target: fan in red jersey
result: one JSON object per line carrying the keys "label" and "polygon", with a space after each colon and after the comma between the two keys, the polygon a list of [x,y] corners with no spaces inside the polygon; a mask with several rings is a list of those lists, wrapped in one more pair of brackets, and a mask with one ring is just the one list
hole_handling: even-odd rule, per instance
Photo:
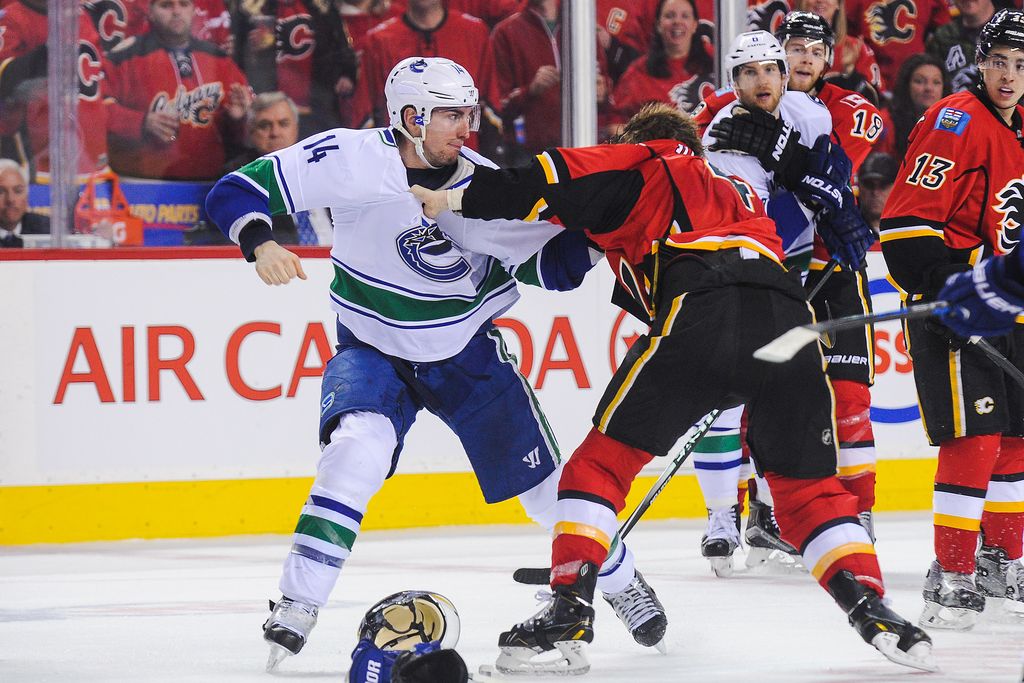
{"label": "fan in red jersey", "polygon": [[107,104],[109,112],[112,167],[121,174],[148,178],[212,180],[219,175],[226,159],[228,144],[242,144],[244,133],[244,117],[252,96],[245,78],[231,59],[214,45],[196,40],[191,34],[194,6],[192,0],[153,0],[150,6],[149,20],[151,31],[121,44],[109,59]]}
{"label": "fan in red jersey", "polygon": [[[47,92],[47,3],[43,0],[20,0],[9,5],[0,12],[0,102],[4,114],[0,123],[0,135],[9,136],[19,160],[33,169],[34,180],[45,180],[49,173],[49,110]],[[107,167],[107,113],[103,104],[104,84],[104,68],[97,33],[88,16],[80,10],[77,53],[78,96],[76,121],[79,143],[77,172],[86,175]]]}
{"label": "fan in red jersey", "polygon": [[[1024,94],[1024,11],[1001,10],[981,29],[975,53],[982,82],[974,88],[945,97],[929,108],[912,132],[907,153],[880,221],[882,247],[891,277],[908,302],[935,300],[942,289],[956,300],[966,291],[984,294],[994,313],[998,304],[1007,302],[1005,288],[989,284],[1000,279],[1002,262],[971,269],[984,255],[1019,255],[1024,212],[1024,109],[1017,104]],[[972,628],[982,610],[1000,615],[1009,610],[1018,621],[1024,613],[1024,568],[1021,564],[1024,513],[1024,391],[974,345],[934,319],[908,322],[906,332],[926,434],[931,444],[939,447],[933,499],[935,560],[928,571],[923,592],[925,607],[920,623],[955,629]],[[971,318],[959,328],[980,327],[979,331],[1018,368],[1024,368],[1024,331],[1003,311],[1009,325],[987,327],[986,306],[974,301]],[[958,284],[950,294],[947,281]]]}

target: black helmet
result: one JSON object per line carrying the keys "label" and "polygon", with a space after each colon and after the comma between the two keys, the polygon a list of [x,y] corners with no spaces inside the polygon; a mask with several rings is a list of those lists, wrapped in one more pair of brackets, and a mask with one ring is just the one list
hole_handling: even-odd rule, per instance
{"label": "black helmet", "polygon": [[987,59],[994,45],[1001,45],[1024,50],[1024,11],[1013,9],[1003,9],[996,12],[988,22],[982,27],[977,40],[975,61],[979,64]]}
{"label": "black helmet", "polygon": [[792,11],[785,16],[775,33],[777,39],[784,46],[788,39],[796,37],[819,40],[826,46],[826,68],[831,65],[835,42],[835,36],[831,25],[822,17],[814,13],[805,11]]}

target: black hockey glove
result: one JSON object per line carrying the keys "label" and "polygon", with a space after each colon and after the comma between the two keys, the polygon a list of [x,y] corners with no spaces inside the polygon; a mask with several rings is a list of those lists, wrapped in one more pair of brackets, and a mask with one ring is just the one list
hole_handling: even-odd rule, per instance
{"label": "black hockey glove", "polygon": [[841,191],[841,200],[838,210],[822,212],[818,217],[817,232],[822,238],[831,255],[853,270],[859,270],[864,264],[864,258],[867,251],[873,244],[876,238],[874,232],[863,219],[856,205],[852,192],[847,187]]}
{"label": "black hockey glove", "polygon": [[737,106],[732,109],[731,116],[721,120],[711,128],[710,134],[715,140],[709,150],[714,151],[739,151],[757,158],[765,170],[772,172],[789,166],[802,147],[799,143],[800,133],[787,122],[759,109],[750,110]]}
{"label": "black hockey glove", "polygon": [[461,656],[453,649],[439,649],[425,654],[419,654],[414,651],[403,652],[395,661],[391,671],[391,683],[468,683],[468,669]]}

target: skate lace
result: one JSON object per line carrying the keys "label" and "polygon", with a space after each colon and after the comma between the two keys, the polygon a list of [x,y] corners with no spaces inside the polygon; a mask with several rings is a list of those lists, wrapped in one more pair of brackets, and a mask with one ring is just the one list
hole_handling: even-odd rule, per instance
{"label": "skate lace", "polygon": [[528,628],[532,628],[532,624],[540,618],[553,604],[554,594],[551,590],[541,589],[536,592],[534,597],[536,602],[542,607],[533,615],[527,619],[517,624],[517,627]]}
{"label": "skate lace", "polygon": [[636,576],[628,586],[618,593],[605,596],[619,617],[631,630],[648,619],[653,614],[660,612],[660,608],[650,588]]}
{"label": "skate lace", "polygon": [[735,542],[737,546],[741,545],[740,540],[740,534],[737,526],[736,507],[730,507],[711,511],[709,515],[709,520],[706,535],[709,538],[726,538]]}

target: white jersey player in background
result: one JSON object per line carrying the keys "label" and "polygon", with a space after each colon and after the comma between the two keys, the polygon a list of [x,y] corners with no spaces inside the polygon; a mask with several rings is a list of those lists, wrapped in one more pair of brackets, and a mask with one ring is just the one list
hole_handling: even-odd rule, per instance
{"label": "white jersey player in background", "polygon": [[[301,650],[351,551],[369,501],[395,470],[406,434],[421,407],[433,412],[455,432],[467,452],[487,503],[518,497],[530,518],[551,530],[561,465],[557,445],[526,378],[521,375],[492,321],[517,301],[516,279],[554,289],[575,288],[595,261],[583,236],[541,222],[495,231],[490,255],[465,251],[448,239],[444,226],[426,218],[408,188],[415,183],[437,189],[466,186],[478,165],[494,165],[462,144],[479,122],[478,92],[467,70],[447,59],[413,57],[396,64],[384,88],[392,127],[366,130],[331,129],[261,158],[220,180],[207,198],[208,213],[236,244],[268,285],[286,284],[295,277],[306,279],[299,258],[273,241],[270,215],[330,207],[334,222],[332,304],[338,320],[338,351],[324,371],[319,434],[322,450],[315,480],[298,522],[280,581],[281,596],[263,630],[271,649],[268,669]],[[655,645],[665,635],[666,619],[660,601],[634,568],[632,554],[620,543],[615,543],[602,569],[598,587],[640,644]]]}
{"label": "white jersey player in background", "polygon": [[[764,31],[751,31],[737,36],[726,56],[726,70],[738,102],[719,110],[702,135],[708,161],[718,171],[744,180],[765,204],[768,215],[774,219],[787,256],[787,264],[808,262],[816,228],[828,231],[831,224],[828,216],[837,214],[843,198],[841,184],[823,172],[831,160],[832,146],[829,140],[833,127],[832,116],[823,103],[805,92],[788,90],[789,64],[784,49],[775,37]],[[743,405],[724,412],[715,425],[715,432],[694,453],[695,468],[710,517],[701,550],[718,576],[730,576],[733,568],[732,554],[740,545],[740,506],[737,502],[737,483],[747,477],[742,471],[741,424]],[[749,568],[771,561],[788,566],[799,561],[797,550],[781,539],[772,512],[773,502],[766,480],[758,475],[756,490],[750,497],[750,517],[745,535],[750,548],[746,563]],[[736,151],[727,140],[743,136],[732,123],[742,117],[746,123],[756,119],[764,132],[773,131],[777,136],[766,155],[756,156]],[[849,180],[849,168],[836,170],[843,186]],[[795,160],[800,139],[815,147],[810,151],[804,146]],[[724,129],[730,129],[731,135],[722,134]]]}

